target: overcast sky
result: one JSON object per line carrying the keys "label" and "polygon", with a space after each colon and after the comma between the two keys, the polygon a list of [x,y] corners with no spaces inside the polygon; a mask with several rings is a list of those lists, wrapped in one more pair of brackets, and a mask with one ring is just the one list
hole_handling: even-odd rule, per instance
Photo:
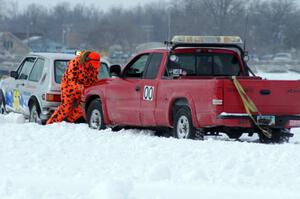
{"label": "overcast sky", "polygon": [[141,4],[142,5],[148,2],[154,1],[152,0],[18,0],[19,7],[21,8],[25,6],[25,7],[31,3],[36,3],[41,4],[48,7],[52,7],[57,4],[63,2],[68,2],[72,4],[83,3],[88,6],[93,5],[91,6],[95,6],[98,8],[105,10],[113,6],[121,6],[119,5],[126,7],[126,8],[134,6]]}

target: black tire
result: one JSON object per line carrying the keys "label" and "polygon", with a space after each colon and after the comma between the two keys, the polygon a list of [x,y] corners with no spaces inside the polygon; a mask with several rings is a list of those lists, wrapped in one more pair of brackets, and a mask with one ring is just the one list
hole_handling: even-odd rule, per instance
{"label": "black tire", "polygon": [[0,91],[0,114],[6,114],[7,112],[5,108],[5,99],[1,90]]}
{"label": "black tire", "polygon": [[156,129],[155,132],[155,136],[162,137],[167,137],[167,138],[172,136],[173,131],[171,130],[173,129],[167,128],[158,128],[160,129]]}
{"label": "black tire", "polygon": [[33,102],[30,106],[30,109],[29,122],[34,123],[42,124],[40,117],[41,111],[39,105],[38,106],[37,102]]}
{"label": "black tire", "polygon": [[87,110],[87,121],[89,125],[90,128],[99,130],[107,128],[105,127],[104,121],[102,107],[101,101],[98,99],[94,99],[90,104]]}
{"label": "black tire", "polygon": [[174,118],[173,131],[173,135],[175,138],[182,139],[195,139],[196,130],[195,129],[193,125],[192,120],[191,112],[188,106],[182,106],[180,107],[179,107],[173,117]]}
{"label": "black tire", "polygon": [[272,137],[270,138],[266,137],[261,131],[259,134],[259,139],[261,143],[269,144],[273,143],[274,144],[280,144],[289,142],[289,139],[291,136],[290,132],[286,129],[274,129],[276,130],[272,130]]}
{"label": "black tire", "polygon": [[231,139],[239,139],[242,135],[243,133],[235,131],[231,132],[226,132],[227,136]]}

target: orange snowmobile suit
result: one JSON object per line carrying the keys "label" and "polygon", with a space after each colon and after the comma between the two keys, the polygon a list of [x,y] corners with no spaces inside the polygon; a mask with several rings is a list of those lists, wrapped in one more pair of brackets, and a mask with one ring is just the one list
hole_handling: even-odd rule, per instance
{"label": "orange snowmobile suit", "polygon": [[55,111],[52,115],[47,122],[47,124],[50,124],[66,120],[70,122],[74,122],[83,116],[83,111],[80,106],[80,100],[83,88],[93,85],[98,79],[98,75],[100,64],[100,54],[95,52],[85,51],[80,54],[80,55],[76,57],[68,63],[68,66],[63,76],[61,83],[61,104]]}

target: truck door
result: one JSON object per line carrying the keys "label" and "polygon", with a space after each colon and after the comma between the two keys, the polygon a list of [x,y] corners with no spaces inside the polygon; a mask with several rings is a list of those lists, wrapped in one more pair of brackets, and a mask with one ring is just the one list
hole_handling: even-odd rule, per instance
{"label": "truck door", "polygon": [[113,124],[114,123],[128,125],[141,125],[139,108],[140,106],[140,97],[142,90],[141,83],[145,68],[148,63],[149,54],[141,54],[129,63],[124,70],[121,78],[114,78],[107,87],[106,92],[107,100],[106,104],[109,111],[108,115]]}
{"label": "truck door", "polygon": [[161,53],[153,53],[149,58],[149,63],[147,67],[143,76],[143,80],[140,83],[141,90],[140,95],[140,115],[142,126],[156,126],[155,113],[156,103],[157,84],[158,86],[157,75],[162,62],[163,54]]}

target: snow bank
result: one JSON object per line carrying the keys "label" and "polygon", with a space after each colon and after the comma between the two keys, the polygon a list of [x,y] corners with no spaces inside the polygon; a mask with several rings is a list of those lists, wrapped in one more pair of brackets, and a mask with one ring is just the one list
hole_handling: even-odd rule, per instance
{"label": "snow bank", "polygon": [[[155,137],[150,131],[130,130],[122,130],[118,132],[113,132],[109,129],[101,131],[90,130],[86,124],[72,124],[64,123],[45,126],[28,123],[19,124],[20,115],[14,114],[0,116],[0,198],[18,199],[22,198],[31,199],[65,199],[69,198],[110,199],[198,198],[300,198],[300,152],[299,137],[293,138],[292,143],[279,145],[271,145],[259,144],[254,141],[246,142],[229,141],[224,138],[218,140],[211,138],[204,141],[180,140],[169,138]],[[300,129],[293,129],[293,133],[300,134]]]}
{"label": "snow bank", "polygon": [[[300,199],[300,129],[291,129],[295,136],[289,144],[274,145],[257,144],[257,137],[251,138],[245,136],[241,139],[245,142],[232,141],[225,137],[217,138],[208,138],[204,141],[180,140],[153,136],[152,131],[128,130],[122,130],[118,132],[113,132],[109,129],[101,131],[90,130],[86,124],[72,124],[64,123],[45,126],[27,123],[22,116],[16,114],[0,115],[0,199],[7,199],[142,199],[180,199],[184,198],[195,199],[203,198],[208,199],[230,199],[234,198],[245,199],[261,198],[268,199],[284,199],[289,198]],[[272,74],[263,74],[269,79],[278,79]]]}
{"label": "snow bank", "polygon": [[0,125],[4,123],[22,124],[25,123],[25,117],[24,119],[23,115],[11,113],[7,115],[4,115],[0,114]]}

